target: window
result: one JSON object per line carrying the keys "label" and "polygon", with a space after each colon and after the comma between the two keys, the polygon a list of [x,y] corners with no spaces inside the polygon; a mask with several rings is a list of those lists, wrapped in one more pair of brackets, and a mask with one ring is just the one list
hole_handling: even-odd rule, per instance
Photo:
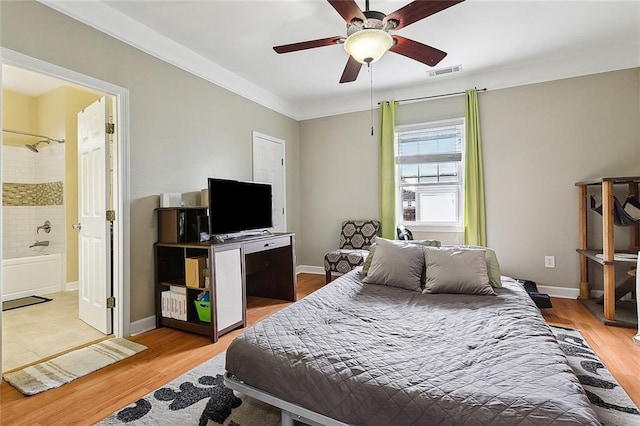
{"label": "window", "polygon": [[464,118],[447,121],[408,126],[397,126],[396,131],[396,170],[398,193],[398,222],[408,226],[443,227],[462,229],[463,181]]}

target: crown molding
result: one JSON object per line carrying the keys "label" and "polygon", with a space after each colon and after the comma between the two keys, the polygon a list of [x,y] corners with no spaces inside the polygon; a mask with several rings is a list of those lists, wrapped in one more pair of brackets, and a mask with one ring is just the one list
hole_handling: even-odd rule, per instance
{"label": "crown molding", "polygon": [[[42,4],[113,37],[144,52],[259,104],[293,119],[298,120],[295,113],[296,109],[293,104],[222,67],[210,60],[116,10],[98,0],[69,1],[59,0],[35,0]],[[117,21],[117,25],[112,24]]]}

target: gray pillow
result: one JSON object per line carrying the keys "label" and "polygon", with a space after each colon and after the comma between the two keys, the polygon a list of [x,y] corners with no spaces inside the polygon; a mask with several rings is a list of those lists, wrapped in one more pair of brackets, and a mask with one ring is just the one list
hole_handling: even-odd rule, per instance
{"label": "gray pillow", "polygon": [[[393,240],[385,239],[381,237],[376,237],[374,241],[377,241],[382,239],[397,245],[402,245],[411,244],[420,246],[425,247],[440,247],[442,243],[438,240]],[[363,265],[362,273],[365,277],[367,275],[371,265],[374,256],[376,244],[375,242],[369,247],[369,253]],[[422,276],[422,282],[424,286],[424,270]]]}
{"label": "gray pillow", "polygon": [[426,273],[426,281],[423,293],[454,293],[463,294],[496,295],[489,282],[484,250],[478,249],[456,248],[440,248],[438,249],[430,249],[425,251]]}
{"label": "gray pillow", "polygon": [[378,238],[376,242],[375,255],[372,260],[371,264],[366,277],[362,280],[365,283],[386,285],[416,291],[421,291],[421,275],[425,259],[424,254],[424,250],[419,246]]}
{"label": "gray pillow", "polygon": [[454,248],[458,247],[462,248],[477,249],[485,251],[485,258],[487,265],[487,270],[491,286],[497,288],[502,288],[501,275],[500,266],[498,261],[497,256],[494,250],[490,248],[479,246],[467,245],[462,246],[444,246]]}

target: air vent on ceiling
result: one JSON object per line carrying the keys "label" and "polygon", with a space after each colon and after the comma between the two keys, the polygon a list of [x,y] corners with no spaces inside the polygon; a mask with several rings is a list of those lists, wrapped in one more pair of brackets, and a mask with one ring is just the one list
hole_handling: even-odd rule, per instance
{"label": "air vent on ceiling", "polygon": [[458,65],[454,66],[432,70],[427,71],[429,77],[434,77],[461,71],[461,65]]}

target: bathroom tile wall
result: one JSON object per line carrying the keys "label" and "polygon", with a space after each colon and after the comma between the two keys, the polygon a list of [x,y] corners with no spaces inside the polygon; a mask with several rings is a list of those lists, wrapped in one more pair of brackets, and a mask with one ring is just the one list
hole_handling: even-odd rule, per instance
{"label": "bathroom tile wall", "polygon": [[20,183],[33,184],[37,183],[36,170],[36,156],[37,154],[23,147],[7,146],[3,146],[3,182]]}
{"label": "bathroom tile wall", "polygon": [[[23,147],[3,146],[3,187],[6,194],[3,194],[3,251],[5,257],[13,257],[26,252],[60,253],[65,255],[65,217],[63,201],[64,155],[64,145],[54,144],[48,146],[40,144],[39,152],[35,153]],[[51,222],[51,233],[42,231],[36,232],[38,226],[42,226],[47,219]],[[35,241],[50,241],[49,247],[39,247],[29,248]],[[63,259],[63,265],[67,263]]]}

